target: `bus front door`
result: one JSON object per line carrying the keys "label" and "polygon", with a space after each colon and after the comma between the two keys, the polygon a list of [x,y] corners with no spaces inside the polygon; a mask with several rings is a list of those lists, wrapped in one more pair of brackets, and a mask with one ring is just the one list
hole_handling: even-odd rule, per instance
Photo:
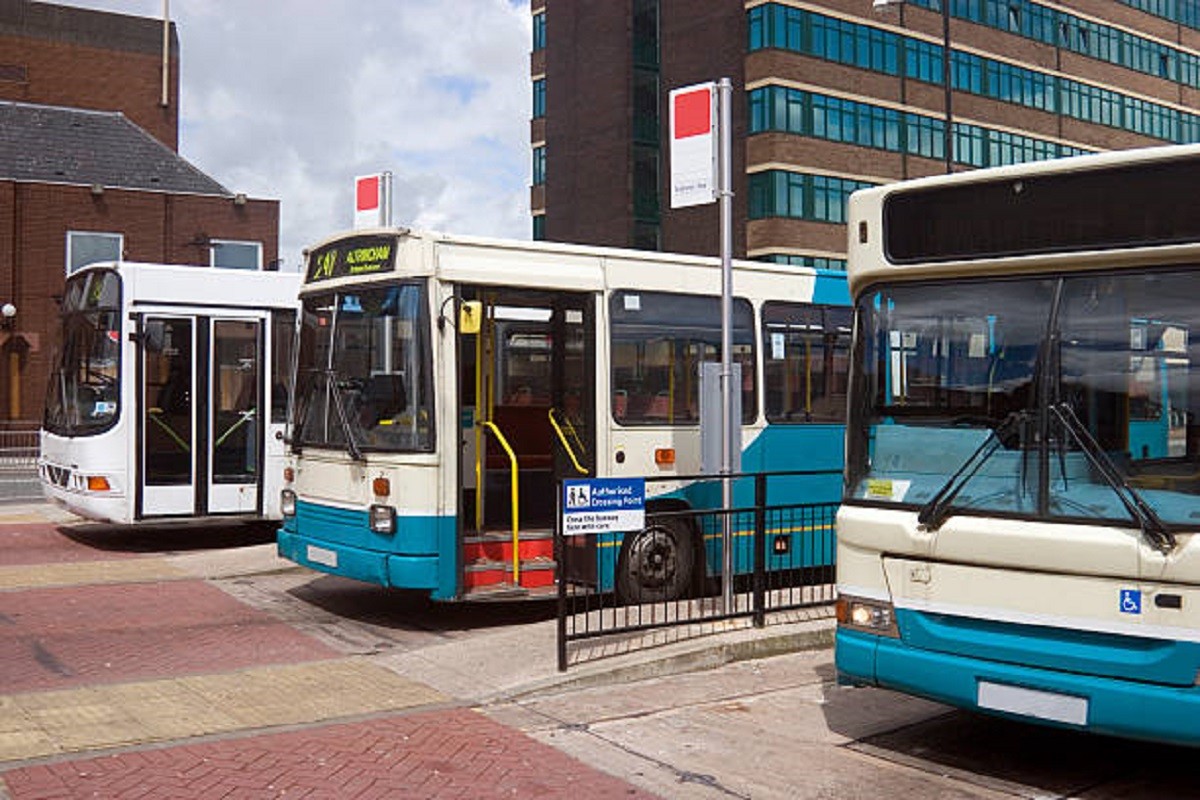
{"label": "bus front door", "polygon": [[139,452],[139,489],[138,517],[191,515],[195,509],[196,425],[196,319],[192,317],[147,317],[142,319],[140,343]]}
{"label": "bus front door", "polygon": [[[472,424],[463,427],[463,521],[469,531],[503,533],[516,525],[521,533],[553,529],[555,509],[555,480],[566,477],[580,477],[593,472],[595,424],[593,294],[489,288],[474,292],[464,287],[464,299],[482,301],[482,329],[460,344],[463,418]],[[518,487],[514,515],[513,460]]]}
{"label": "bus front door", "polygon": [[263,441],[261,432],[265,423],[262,411],[263,384],[260,367],[264,348],[262,323],[255,320],[213,320],[212,325],[210,401],[208,405],[209,417],[207,488],[209,513],[254,513],[259,510]]}
{"label": "bus front door", "polygon": [[264,349],[263,323],[259,320],[145,316],[140,324],[140,387],[138,516],[142,518],[218,514],[253,514],[261,511],[262,418],[262,357]]}

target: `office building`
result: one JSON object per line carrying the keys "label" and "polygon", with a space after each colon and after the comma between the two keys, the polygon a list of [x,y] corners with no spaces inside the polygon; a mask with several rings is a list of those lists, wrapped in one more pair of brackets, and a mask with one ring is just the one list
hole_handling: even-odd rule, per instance
{"label": "office building", "polygon": [[[737,256],[830,268],[844,268],[846,197],[859,187],[945,172],[1112,149],[1200,141],[1200,6],[1192,0],[1077,0],[1068,5],[1026,0],[926,0],[877,7],[869,0],[712,0],[533,0],[531,141],[534,179],[531,194],[534,238],[716,255],[720,249],[716,205],[671,210],[668,203],[667,96],[675,88],[728,76],[733,84],[734,251]],[[943,67],[949,42],[949,82]]]}

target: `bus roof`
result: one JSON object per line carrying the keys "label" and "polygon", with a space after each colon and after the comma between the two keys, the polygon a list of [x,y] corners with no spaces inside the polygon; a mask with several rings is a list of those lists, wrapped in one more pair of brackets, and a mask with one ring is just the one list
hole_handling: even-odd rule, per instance
{"label": "bus roof", "polygon": [[301,275],[294,272],[276,272],[124,261],[120,262],[100,262],[89,264],[73,273],[68,279],[95,271],[114,271],[120,275],[127,304],[164,303],[194,306],[218,306],[228,308],[292,308],[297,306]]}
{"label": "bus roof", "polygon": [[1200,178],[1200,145],[1171,145],[1047,160],[910,180],[854,192],[849,202],[848,280],[852,296],[875,281],[1080,270],[1103,264],[1110,267],[1136,266],[1195,258],[1200,251],[1200,219],[1189,200],[1192,174]]}
{"label": "bus roof", "polygon": [[[370,280],[377,274],[380,280],[398,277],[436,276],[444,280],[490,285],[528,286],[569,291],[597,291],[612,287],[720,293],[720,259],[713,257],[563,243],[455,235],[404,228],[379,228],[336,233],[305,250],[307,278],[303,291]],[[844,273],[790,265],[738,259],[734,261],[735,289],[760,274],[766,281],[786,277],[799,280],[795,299],[821,301],[812,297],[814,284],[821,286],[819,293],[838,297],[827,302],[844,303]],[[332,250],[339,250],[336,267],[324,260],[325,272],[318,276],[316,263]],[[395,253],[383,251],[391,241],[398,245]],[[383,259],[376,265],[362,266],[374,256]],[[358,274],[346,263],[356,261]]]}

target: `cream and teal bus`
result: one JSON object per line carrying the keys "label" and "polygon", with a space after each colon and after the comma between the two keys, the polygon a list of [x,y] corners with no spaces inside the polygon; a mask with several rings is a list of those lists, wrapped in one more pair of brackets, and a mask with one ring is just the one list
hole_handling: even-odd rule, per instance
{"label": "cream and teal bus", "polygon": [[1200,431],[1200,296],[1200,207],[1193,197],[1200,174],[1200,147],[1183,146],[1108,153],[919,180],[858,192],[850,200],[848,277],[856,314],[849,403],[845,492],[838,518],[838,622],[836,664],[842,680],[908,692],[961,707],[1070,729],[1194,745],[1200,744]]}
{"label": "cream and teal bus", "polygon": [[[405,229],[382,229],[341,234],[316,244],[307,252],[291,446],[278,549],[283,556],[314,569],[384,586],[424,591],[437,600],[544,596],[554,591],[553,537],[557,483],[566,478],[655,477],[645,509],[685,509],[713,503],[711,488],[686,478],[701,473],[700,364],[721,360],[721,270],[717,259],[572,245],[451,236]],[[836,504],[840,490],[850,318],[844,271],[739,260],[733,267],[733,359],[740,367],[741,424],[738,433],[742,472],[802,469],[820,473],[793,477],[791,495]],[[673,599],[697,590],[721,565],[719,553],[703,533],[677,518],[625,535],[597,552],[572,555],[576,565],[590,558],[599,588],[628,598]],[[826,539],[823,560],[832,561],[832,529],[789,534]]]}

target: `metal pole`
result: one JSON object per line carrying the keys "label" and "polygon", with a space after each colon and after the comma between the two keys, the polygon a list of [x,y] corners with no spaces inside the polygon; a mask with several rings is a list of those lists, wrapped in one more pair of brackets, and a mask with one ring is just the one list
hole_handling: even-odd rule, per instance
{"label": "metal pole", "polygon": [[392,187],[393,181],[393,173],[390,171],[384,171],[381,176],[382,187],[381,188],[381,195],[382,217],[381,222],[384,227],[391,227],[393,224]]}
{"label": "metal pole", "polygon": [[163,0],[163,18],[162,65],[161,107],[166,108],[170,105],[169,86],[169,77],[170,73],[169,66],[170,39],[169,0]]}
{"label": "metal pole", "polygon": [[951,73],[950,14],[950,4],[952,0],[941,0],[943,31],[943,76],[945,120],[944,143],[945,172],[950,175],[953,171],[952,94]]}
{"label": "metal pole", "polygon": [[733,558],[731,510],[733,506],[732,488],[733,438],[732,334],[732,193],[732,84],[730,78],[722,78],[717,82],[719,118],[718,132],[719,142],[719,173],[720,235],[722,286],[721,308],[722,316],[721,379],[722,403],[722,457],[721,461],[723,517],[722,544],[722,607],[725,614],[733,613]]}

